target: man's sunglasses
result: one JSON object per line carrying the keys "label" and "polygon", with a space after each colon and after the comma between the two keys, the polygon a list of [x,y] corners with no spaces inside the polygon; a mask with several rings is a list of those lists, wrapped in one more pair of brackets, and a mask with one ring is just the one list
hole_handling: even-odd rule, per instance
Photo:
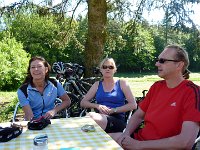
{"label": "man's sunglasses", "polygon": [[108,69],[106,68],[113,69],[114,69],[114,66],[108,66],[104,65],[103,64],[102,69]]}
{"label": "man's sunglasses", "polygon": [[164,64],[166,61],[179,62],[179,60],[173,60],[161,58],[160,59],[156,59],[156,62],[158,62],[162,64]]}

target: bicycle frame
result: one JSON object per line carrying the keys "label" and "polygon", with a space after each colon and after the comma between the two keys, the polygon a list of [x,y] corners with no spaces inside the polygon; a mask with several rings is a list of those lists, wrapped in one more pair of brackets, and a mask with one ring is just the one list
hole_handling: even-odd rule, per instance
{"label": "bicycle frame", "polygon": [[[69,108],[68,109],[68,113],[69,117],[75,117],[80,115],[80,114],[83,110],[84,109],[80,107],[80,103],[85,94],[86,94],[91,87],[94,82],[95,81],[99,79],[100,78],[95,77],[87,78],[83,78],[83,67],[77,64],[68,63],[64,63],[67,65],[66,70],[67,71],[63,74],[59,74],[57,73],[56,79],[60,82],[67,93],[71,100],[71,104]],[[77,70],[80,69],[82,70]]]}

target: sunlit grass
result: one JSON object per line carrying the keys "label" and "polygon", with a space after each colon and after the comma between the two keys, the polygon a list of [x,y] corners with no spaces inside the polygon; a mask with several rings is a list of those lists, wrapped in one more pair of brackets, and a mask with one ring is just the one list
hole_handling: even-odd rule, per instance
{"label": "sunlit grass", "polygon": [[[126,79],[135,97],[139,97],[143,96],[142,93],[143,90],[148,90],[155,81],[162,80],[157,75],[152,73],[150,74],[144,74],[126,73],[118,73],[114,76],[117,78],[121,78]],[[2,113],[6,111],[9,110],[13,111],[13,105],[11,110],[11,106],[8,106],[8,103],[9,104],[15,100],[16,102],[17,100],[17,95],[16,91],[12,91],[14,92],[0,92],[0,104],[4,107],[0,109],[3,111],[3,112],[1,112],[0,117],[0,122],[3,121],[5,121],[6,118],[8,118],[8,114],[12,114],[12,112],[6,112],[6,114],[4,114]],[[200,85],[200,73],[191,73],[190,76],[190,80],[191,80],[198,85]]]}
{"label": "sunlit grass", "polygon": [[[133,74],[129,73],[117,73],[116,76],[118,78],[122,78],[128,81],[129,84],[132,92],[133,92],[134,96],[139,97],[143,96],[142,93],[143,90],[148,90],[155,81],[161,80],[163,80],[156,75],[158,74],[149,73],[151,74],[137,74],[131,73]],[[200,73],[191,73],[190,76],[190,80],[192,80],[195,84],[200,85]]]}
{"label": "sunlit grass", "polygon": [[13,100],[11,99],[14,99],[17,95],[16,91],[12,92],[0,92],[0,103],[9,102]]}
{"label": "sunlit grass", "polygon": [[[140,73],[142,74],[136,73],[117,73],[115,76],[118,78],[122,78],[128,81],[129,84],[134,95],[135,96],[139,97],[142,96],[142,91],[144,90],[148,90],[152,84],[156,81],[160,80],[162,79],[158,77],[156,73]],[[7,102],[11,100],[18,95],[16,93],[15,91],[13,92],[0,92],[0,103],[8,101]],[[191,80],[195,83],[199,85],[200,85],[200,73],[191,73],[190,76],[190,80]]]}

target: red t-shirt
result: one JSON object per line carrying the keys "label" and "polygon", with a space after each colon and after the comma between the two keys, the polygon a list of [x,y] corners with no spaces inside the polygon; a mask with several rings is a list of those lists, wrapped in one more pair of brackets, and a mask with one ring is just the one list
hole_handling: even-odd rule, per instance
{"label": "red t-shirt", "polygon": [[170,137],[176,135],[178,135],[181,131],[183,121],[189,121],[200,122],[200,87],[196,85],[191,81],[185,80],[176,87],[174,88],[169,88],[166,86],[166,82],[163,80],[155,83],[152,86],[144,100],[138,106],[145,112],[145,116],[144,120],[145,124],[144,128],[140,130],[134,134],[134,138],[140,140],[152,140]]}

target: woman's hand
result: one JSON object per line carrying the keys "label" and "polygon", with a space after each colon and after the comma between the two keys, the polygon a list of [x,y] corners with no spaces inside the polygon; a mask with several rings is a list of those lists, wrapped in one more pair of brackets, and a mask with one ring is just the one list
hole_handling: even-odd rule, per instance
{"label": "woman's hand", "polygon": [[54,117],[57,112],[53,109],[54,110],[51,110],[47,112],[46,113],[44,116],[45,119],[50,119]]}
{"label": "woman's hand", "polygon": [[23,106],[22,108],[25,113],[25,117],[24,117],[26,121],[28,121],[33,120],[31,119],[35,117],[34,116],[31,108],[30,105],[25,105],[27,106]]}
{"label": "woman's hand", "polygon": [[112,111],[111,109],[104,105],[98,105],[97,109],[98,109],[101,114],[110,115]]}
{"label": "woman's hand", "polygon": [[25,114],[24,120],[25,119],[27,121],[31,121],[34,117],[34,115],[32,114]]}

